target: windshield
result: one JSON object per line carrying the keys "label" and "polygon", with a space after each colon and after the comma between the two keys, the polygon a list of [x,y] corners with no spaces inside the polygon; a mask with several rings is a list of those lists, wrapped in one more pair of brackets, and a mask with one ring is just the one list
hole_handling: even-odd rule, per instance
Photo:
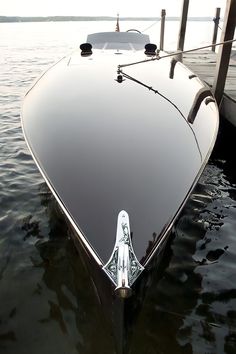
{"label": "windshield", "polygon": [[93,48],[98,49],[114,49],[135,50],[142,50],[146,44],[150,42],[149,36],[144,34],[133,32],[102,32],[100,33],[96,33],[88,35],[87,42],[92,44]]}

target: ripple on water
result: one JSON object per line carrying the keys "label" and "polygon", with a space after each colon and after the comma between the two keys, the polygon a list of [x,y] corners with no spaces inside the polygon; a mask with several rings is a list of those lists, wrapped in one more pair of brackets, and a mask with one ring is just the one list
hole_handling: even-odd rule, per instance
{"label": "ripple on water", "polygon": [[[158,268],[154,274],[153,282],[148,291],[136,329],[137,333],[135,337],[136,343],[134,354],[145,342],[145,351],[153,353],[158,346],[161,353],[192,353],[197,354],[234,353],[236,346],[235,338],[236,334],[236,286],[235,280],[236,268],[235,264],[236,254],[235,232],[236,228],[236,202],[231,196],[232,185],[224,171],[212,162],[208,165],[188,202],[185,207],[176,225],[174,238],[164,256],[167,262],[162,273],[158,275]],[[142,342],[138,337],[142,337]]]}

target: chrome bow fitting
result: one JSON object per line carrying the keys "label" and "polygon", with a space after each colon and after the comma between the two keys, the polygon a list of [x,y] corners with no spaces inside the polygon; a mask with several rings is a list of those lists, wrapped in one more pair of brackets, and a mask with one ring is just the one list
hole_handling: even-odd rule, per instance
{"label": "chrome bow fitting", "polygon": [[123,298],[129,297],[132,293],[131,286],[143,270],[144,268],[138,261],[133,249],[130,233],[129,217],[127,211],[121,211],[118,216],[117,225],[116,240],[114,249],[110,258],[106,265],[104,265],[103,269],[107,274],[116,286],[115,291],[117,295]]}

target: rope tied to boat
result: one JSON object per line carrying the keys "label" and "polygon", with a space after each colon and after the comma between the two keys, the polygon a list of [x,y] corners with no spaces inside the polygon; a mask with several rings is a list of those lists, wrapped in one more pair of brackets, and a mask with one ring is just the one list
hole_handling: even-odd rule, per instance
{"label": "rope tied to boat", "polygon": [[213,21],[222,32],[222,28],[219,26],[220,16],[217,16],[213,18]]}
{"label": "rope tied to boat", "polygon": [[232,43],[236,41],[236,39],[231,39],[233,40],[228,40],[226,41],[213,44],[196,48],[191,49],[187,50],[179,51],[171,53],[161,56],[159,54],[159,50],[156,55],[157,56],[152,56],[151,58],[135,62],[131,63],[123,64],[118,65],[118,69],[120,69],[126,67],[149,62],[158,60],[163,59],[168,57],[177,56],[182,54],[191,52],[203,49],[211,48],[214,47],[227,44]]}

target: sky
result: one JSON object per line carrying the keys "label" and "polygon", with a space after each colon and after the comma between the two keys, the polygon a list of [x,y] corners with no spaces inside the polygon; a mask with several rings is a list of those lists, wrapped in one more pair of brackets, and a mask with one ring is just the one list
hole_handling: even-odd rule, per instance
{"label": "sky", "polygon": [[[15,0],[7,0],[2,2],[0,9],[0,15],[5,16],[51,16],[55,15],[76,16],[98,16],[102,15],[109,16],[116,16],[117,12],[121,16],[160,16],[161,9],[166,9],[167,16],[180,16],[183,2],[183,0],[111,0],[87,0],[83,1],[79,0]],[[189,0],[189,16],[209,16],[214,17],[216,7],[221,7],[221,17],[223,16],[225,5],[227,0]]]}

